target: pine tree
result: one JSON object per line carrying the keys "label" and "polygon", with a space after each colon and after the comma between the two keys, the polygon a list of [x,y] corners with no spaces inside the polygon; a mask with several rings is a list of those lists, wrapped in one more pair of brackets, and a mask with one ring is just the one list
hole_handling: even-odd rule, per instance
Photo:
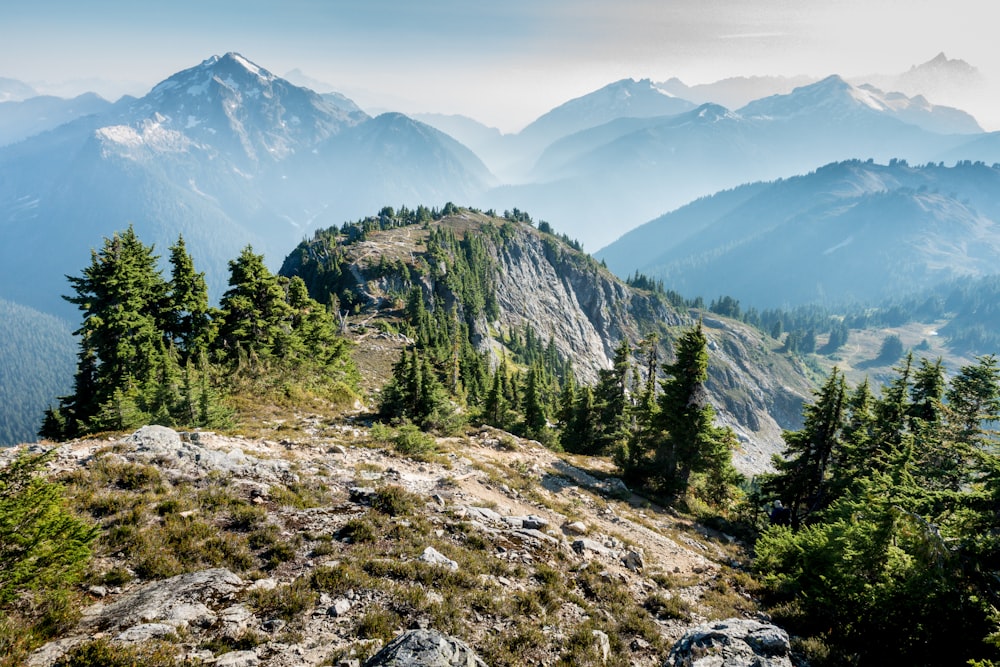
{"label": "pine tree", "polygon": [[54,450],[44,454],[36,455],[23,453],[0,470],[0,610],[29,590],[43,591],[59,589],[78,580],[90,556],[90,545],[98,534],[98,526],[88,526],[69,512],[60,486],[41,477],[44,466],[54,455]]}
{"label": "pine tree", "polygon": [[627,393],[627,384],[629,376],[631,348],[627,339],[623,339],[616,348],[612,368],[600,370],[598,382],[594,392],[595,405],[598,411],[596,440],[593,447],[594,451],[601,453],[612,453],[626,443],[628,435],[628,423],[629,419]]}
{"label": "pine tree", "polygon": [[210,342],[210,328],[211,320],[207,286],[204,273],[195,272],[193,260],[188,253],[182,236],[179,236],[176,244],[170,247],[171,278],[169,283],[164,316],[164,332],[170,344],[175,345],[185,359],[197,355],[199,351],[207,349]]}
{"label": "pine tree", "polygon": [[784,431],[785,452],[783,457],[774,456],[773,462],[777,472],[764,480],[762,486],[766,496],[782,501],[789,514],[792,527],[796,528],[812,514],[826,506],[832,499],[828,486],[829,469],[841,447],[841,439],[845,416],[846,384],[838,369],[834,369],[823,386],[815,395],[817,400],[804,408],[804,427],[799,431]]}
{"label": "pine tree", "polygon": [[728,429],[717,427],[713,424],[715,411],[708,402],[705,386],[708,366],[707,342],[700,320],[695,328],[683,333],[675,345],[675,361],[663,368],[667,378],[661,382],[662,392],[658,401],[658,427],[660,431],[655,453],[655,480],[667,493],[683,493],[688,488],[691,473],[704,472],[718,479],[731,477],[731,445],[734,439]]}
{"label": "pine tree", "polygon": [[[63,298],[77,305],[83,313],[83,324],[75,333],[80,336],[80,352],[73,396],[62,398],[59,407],[47,415],[42,434],[48,437],[71,437],[95,429],[118,430],[135,421],[141,391],[156,371],[161,347],[165,297],[167,287],[160,274],[152,247],[142,244],[131,226],[125,232],[106,239],[101,250],[92,252],[90,265],[78,276],[67,277],[75,294]],[[62,433],[49,432],[60,422],[68,429]]]}
{"label": "pine tree", "polygon": [[285,292],[277,277],[270,272],[265,265],[263,256],[254,253],[251,247],[247,245],[237,259],[229,262],[230,273],[229,288],[221,299],[222,318],[219,342],[231,357],[239,347],[251,355],[266,359],[286,344],[290,328],[291,309],[286,300]]}
{"label": "pine tree", "polygon": [[534,439],[542,440],[547,426],[547,421],[544,397],[545,391],[543,373],[538,364],[529,367],[523,398],[522,410],[524,415],[524,431],[527,436]]}

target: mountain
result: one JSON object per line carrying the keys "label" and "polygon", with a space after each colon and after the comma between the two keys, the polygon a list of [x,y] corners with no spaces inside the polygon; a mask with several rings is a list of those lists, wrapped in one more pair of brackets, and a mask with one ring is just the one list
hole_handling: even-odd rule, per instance
{"label": "mountain", "polygon": [[959,110],[930,104],[926,99],[920,96],[911,99],[900,93],[888,94],[870,84],[854,86],[835,74],[816,83],[800,87],[785,95],[774,95],[751,102],[738,110],[740,114],[747,117],[764,117],[774,119],[789,119],[805,115],[827,121],[851,119],[870,123],[879,118],[893,118],[940,134],[957,133],[981,133],[982,129],[972,116]]}
{"label": "mountain", "polygon": [[790,93],[794,88],[808,85],[815,82],[815,78],[804,76],[789,77],[773,76],[755,76],[751,77],[733,77],[706,84],[698,84],[689,86],[676,77],[654,85],[672,95],[689,100],[697,104],[712,103],[732,109],[741,107],[754,100],[773,95]]}
{"label": "mountain", "polygon": [[[337,294],[339,307],[350,309],[350,321],[361,322],[374,333],[400,330],[401,306],[418,286],[430,312],[445,307],[467,326],[477,351],[490,356],[494,367],[504,359],[517,364],[518,347],[512,343],[527,331],[554,355],[571,363],[574,375],[581,384],[594,384],[603,370],[610,368],[618,343],[627,339],[636,350],[642,338],[652,332],[660,334],[661,358],[668,359],[679,332],[701,318],[711,346],[709,390],[720,419],[739,433],[741,447],[734,460],[739,468],[749,471],[764,470],[779,445],[781,429],[798,427],[801,403],[810,390],[808,381],[790,357],[774,353],[775,340],[741,323],[672,306],[662,295],[628,287],[591,258],[556,237],[527,225],[461,209],[437,221],[392,226],[380,230],[377,218],[366,222],[364,239],[327,230],[302,243],[285,259],[281,274],[301,277],[318,300]],[[468,270],[489,294],[476,296],[469,277],[440,250],[430,250],[432,235],[452,235],[460,239],[474,238],[481,251],[466,250],[466,255],[478,258]],[[380,334],[376,339],[378,352],[369,348],[364,355],[370,372],[380,367],[383,378],[395,361],[400,346]]]}
{"label": "mountain", "polygon": [[18,101],[22,101],[38,95],[37,91],[27,84],[15,79],[0,77],[0,102]]}
{"label": "mountain", "polygon": [[1000,169],[969,161],[952,167],[933,165],[912,167],[899,160],[884,166],[873,162],[850,161],[831,164],[807,175],[772,182],[747,185],[700,200],[635,229],[596,255],[621,276],[639,270],[683,294],[710,297],[726,294],[759,308],[822,302],[836,304],[851,300],[870,302],[919,290],[961,276],[980,276],[995,273],[1000,257]]}
{"label": "mountain", "polygon": [[600,125],[617,118],[663,116],[674,114],[689,110],[695,106],[691,102],[673,96],[659,89],[648,79],[622,79],[593,92],[566,102],[543,115],[524,128],[519,134],[521,138],[537,145],[546,145],[559,138],[582,130]]}
{"label": "mountain", "polygon": [[973,139],[977,134],[945,134],[925,128],[974,129],[974,121],[957,111],[850,85],[839,77],[833,76],[785,94],[763,98],[734,111],[710,103],[681,114],[640,119],[620,119],[556,140],[539,156],[529,184],[499,188],[483,199],[485,205],[502,211],[516,205],[564,229],[590,247],[601,247],[640,223],[706,195],[754,181],[790,177],[832,161],[863,157],[886,162],[896,157],[918,162],[938,159],[940,155]]}
{"label": "mountain", "polygon": [[88,247],[130,224],[162,253],[182,233],[193,254],[203,260],[214,295],[224,288],[225,265],[248,243],[275,262],[315,226],[341,223],[382,206],[467,199],[494,184],[492,175],[469,150],[431,127],[394,114],[370,118],[344,97],[325,97],[291,84],[240,55],[233,53],[212,57],[165,80],[140,99],[124,98],[102,114],[83,118],[0,151],[0,225],[6,242],[0,250],[0,295],[39,309],[69,314],[57,297],[67,289],[63,275],[85,265]]}
{"label": "mountain", "polygon": [[986,82],[985,76],[975,67],[962,59],[949,59],[942,51],[929,61],[913,66],[904,73],[889,75],[872,75],[865,77],[867,81],[880,87],[913,95],[925,95],[934,99],[947,99],[956,95],[960,96],[974,89],[981,89]]}
{"label": "mountain", "polygon": [[89,93],[70,99],[47,96],[34,96],[21,101],[12,101],[0,102],[0,146],[7,145],[48,130],[86,115],[99,114],[108,110],[113,105],[96,94]]}
{"label": "mountain", "polygon": [[42,421],[44,410],[54,404],[55,397],[70,393],[76,361],[76,343],[71,333],[73,329],[66,321],[8,301],[0,299],[0,338],[5,342],[0,347],[0,412],[0,448],[18,443],[34,441]]}

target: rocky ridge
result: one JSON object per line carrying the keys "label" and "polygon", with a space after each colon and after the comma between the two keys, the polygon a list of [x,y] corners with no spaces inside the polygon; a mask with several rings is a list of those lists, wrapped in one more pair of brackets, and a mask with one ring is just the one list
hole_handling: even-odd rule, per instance
{"label": "rocky ridge", "polygon": [[[167,643],[180,659],[216,665],[276,665],[359,664],[405,629],[435,630],[470,645],[487,665],[550,664],[559,657],[589,664],[660,665],[670,644],[682,636],[691,623],[756,612],[739,572],[740,548],[734,539],[648,504],[593,464],[561,457],[535,443],[488,428],[437,441],[435,455],[422,461],[400,457],[362,425],[299,417],[294,437],[277,440],[188,433],[150,425],[126,437],[75,441],[57,447],[51,467],[78,508],[105,527],[85,587],[86,604],[77,625],[33,653],[27,664],[42,667],[95,638],[123,648]],[[114,536],[135,529],[155,543],[152,561],[144,560],[141,540],[125,544]],[[180,546],[169,531],[176,521],[188,539]],[[271,425],[277,434],[292,432],[288,423]],[[0,459],[9,460],[16,450],[4,450]]]}
{"label": "rocky ridge", "polygon": [[[628,286],[591,258],[553,237],[524,224],[512,224],[474,211],[464,210],[432,224],[454,231],[460,238],[473,233],[486,241],[492,264],[491,275],[500,314],[493,322],[481,313],[471,326],[480,351],[491,351],[497,364],[505,352],[499,334],[530,326],[542,340],[551,339],[560,356],[573,361],[574,375],[583,383],[595,383],[599,371],[610,367],[615,348],[625,338],[635,350],[645,335],[656,332],[659,336],[661,361],[672,358],[672,342],[679,332],[702,318],[711,342],[709,396],[722,422],[734,428],[742,445],[733,460],[740,470],[753,474],[769,468],[771,454],[782,450],[781,431],[801,426],[801,406],[813,388],[802,370],[787,356],[774,353],[775,342],[743,323],[695,310],[677,309],[657,294]],[[377,321],[397,317],[403,282],[396,272],[384,268],[386,261],[399,261],[410,266],[410,274],[417,275],[430,227],[409,226],[367,233],[364,239],[341,246],[343,272],[352,276],[351,290],[364,308],[352,320],[352,330],[360,345],[397,351],[380,336]],[[330,250],[317,241],[302,245],[287,258],[281,272],[295,276],[308,262],[318,262]],[[425,294],[437,294],[448,309],[461,301],[445,280],[433,281],[425,275],[421,279]],[[482,231],[488,225],[503,226],[503,242],[491,242],[491,235]]]}

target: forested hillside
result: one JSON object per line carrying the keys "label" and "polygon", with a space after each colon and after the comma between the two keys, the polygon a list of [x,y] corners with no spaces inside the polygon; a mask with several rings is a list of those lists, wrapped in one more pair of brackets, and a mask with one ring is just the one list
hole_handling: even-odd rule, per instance
{"label": "forested hillside", "polygon": [[73,369],[75,345],[69,325],[58,318],[0,299],[0,336],[8,343],[0,347],[0,406],[0,446],[34,441],[45,409],[50,406],[55,397],[69,392]]}

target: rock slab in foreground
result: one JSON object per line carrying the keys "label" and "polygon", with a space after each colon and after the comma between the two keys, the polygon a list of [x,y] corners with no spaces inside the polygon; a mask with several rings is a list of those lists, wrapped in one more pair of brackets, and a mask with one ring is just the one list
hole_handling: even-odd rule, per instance
{"label": "rock slab in foreground", "polygon": [[460,640],[448,636],[434,630],[421,630],[407,631],[396,637],[380,651],[364,663],[364,667],[488,667],[469,646]]}
{"label": "rock slab in foreground", "polygon": [[778,626],[747,619],[728,619],[697,626],[688,631],[672,648],[664,667],[792,667],[788,634]]}

